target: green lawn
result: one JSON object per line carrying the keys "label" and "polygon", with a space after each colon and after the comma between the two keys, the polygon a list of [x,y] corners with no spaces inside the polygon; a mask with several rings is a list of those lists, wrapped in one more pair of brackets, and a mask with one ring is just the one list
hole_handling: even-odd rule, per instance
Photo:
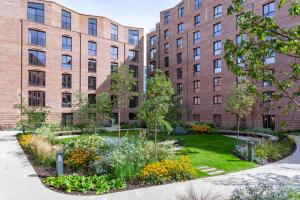
{"label": "green lawn", "polygon": [[[249,162],[240,160],[239,158],[235,157],[232,153],[236,139],[231,138],[220,135],[189,135],[187,136],[175,136],[171,138],[175,139],[179,139],[185,141],[184,146],[177,154],[178,156],[187,155],[190,159],[194,167],[205,166],[213,167],[222,170],[226,172],[233,172],[255,167],[256,164]],[[207,176],[209,175],[203,172],[199,172],[198,175],[200,177]]]}

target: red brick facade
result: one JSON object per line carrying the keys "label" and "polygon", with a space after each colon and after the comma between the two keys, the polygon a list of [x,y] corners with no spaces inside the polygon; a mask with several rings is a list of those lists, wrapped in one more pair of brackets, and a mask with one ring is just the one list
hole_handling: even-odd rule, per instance
{"label": "red brick facade", "polygon": [[[160,23],[157,24],[155,30],[147,35],[147,55],[148,77],[153,73],[153,65],[165,71],[169,76],[179,94],[182,98],[182,103],[184,114],[184,118],[189,121],[205,121],[217,123],[223,127],[236,127],[236,117],[225,111],[229,91],[231,87],[236,81],[236,77],[228,71],[224,58],[224,42],[228,38],[234,41],[239,33],[236,24],[236,16],[227,16],[227,9],[231,2],[230,0],[184,0],[175,7],[161,12],[160,17]],[[271,110],[262,112],[258,111],[243,122],[243,125],[249,127],[263,127],[265,122],[275,120],[275,129],[279,128],[280,122],[288,120],[290,129],[300,129],[300,113],[296,111],[287,116],[282,114],[282,107],[286,104],[286,100],[282,100],[281,102],[271,105]],[[275,12],[274,19],[283,27],[291,27],[300,22],[299,16],[295,17],[288,17],[287,7],[279,11],[277,6],[279,1],[275,0]],[[291,58],[276,54],[275,60],[271,61],[270,67],[276,73],[288,70],[289,63],[294,62]],[[245,10],[251,10],[257,14],[263,15],[263,6],[274,1],[266,0],[245,0]],[[215,56],[214,45],[218,41],[221,41],[221,53]],[[263,83],[258,83],[262,92],[269,91],[275,91],[274,86],[263,87]],[[200,31],[200,42],[194,42],[194,33]],[[156,48],[157,54],[155,58],[151,57],[151,51]],[[216,16],[218,8],[216,8],[221,5],[223,11]],[[183,22],[184,26],[184,30],[180,34],[178,30]],[[200,16],[200,22],[196,25],[195,21],[196,16]],[[214,63],[222,67],[215,70]],[[193,72],[195,67],[201,70],[197,73]],[[220,32],[217,26],[220,22],[222,27]],[[157,35],[157,42],[150,40]],[[168,14],[170,15],[169,19],[165,19]],[[184,7],[184,13],[180,8]],[[200,56],[198,56],[199,50],[200,47]],[[196,2],[200,2],[198,7]],[[179,13],[183,13],[181,18]],[[182,59],[180,63],[180,53]]]}
{"label": "red brick facade", "polygon": [[[139,91],[143,92],[143,73],[144,69],[143,58],[143,45],[144,32],[142,28],[128,27],[120,24],[104,17],[84,15],[76,12],[58,4],[49,1],[39,0],[6,0],[0,2],[0,42],[0,113],[0,127],[14,126],[20,118],[20,111],[14,109],[14,105],[21,102],[20,94],[28,104],[28,97],[30,92],[40,91],[45,93],[45,106],[49,107],[51,111],[48,120],[54,122],[61,123],[63,114],[72,113],[72,107],[62,107],[62,93],[67,93],[72,94],[72,100],[74,100],[75,93],[79,91],[88,94],[97,94],[101,92],[108,91],[110,83],[108,83],[107,77],[111,72],[111,64],[114,63],[121,65],[135,66],[138,70],[137,78]],[[39,71],[45,74],[45,86],[30,86],[29,79],[37,81],[31,73],[29,78],[29,71]],[[45,45],[34,45],[29,41],[37,38],[33,36],[30,40],[29,34],[29,30],[33,30],[45,33]],[[33,51],[35,56],[39,54],[35,52],[44,52],[46,57],[44,66],[37,66],[31,63],[36,61],[35,57],[29,62],[29,50]],[[66,51],[62,49],[62,36],[66,36],[72,39],[71,51]],[[71,88],[62,88],[62,74],[68,74],[72,76]],[[72,58],[71,68],[67,69],[62,67],[63,54]],[[96,77],[96,90],[88,89],[88,76]],[[89,34],[89,19],[96,19],[97,35],[90,35],[95,29],[91,24],[90,28],[92,31]],[[88,46],[89,41],[96,44],[96,55],[89,55]],[[124,121],[129,121],[129,113],[135,113],[136,108],[132,108],[123,113],[121,117]],[[62,28],[62,20],[63,10],[71,16],[71,23],[64,17],[63,21],[65,26],[71,26],[70,29]],[[96,61],[96,73],[92,70],[88,71],[88,61],[91,59]],[[44,13],[44,23],[38,23],[42,19],[40,11],[35,10],[35,5],[43,7]],[[129,54],[130,50],[137,52],[138,60],[134,61],[130,60]],[[117,58],[112,59],[111,52],[112,47],[118,47]],[[130,29],[137,35],[129,38]],[[30,7],[29,2],[36,3],[30,11],[28,7]],[[112,25],[118,30],[113,32]],[[67,57],[64,57],[67,63]]]}

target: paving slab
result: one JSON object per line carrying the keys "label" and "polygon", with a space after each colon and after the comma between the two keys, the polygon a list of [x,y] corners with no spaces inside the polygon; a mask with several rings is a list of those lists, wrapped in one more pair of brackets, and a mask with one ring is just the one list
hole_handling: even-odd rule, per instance
{"label": "paving slab", "polygon": [[0,199],[3,200],[175,200],[179,194],[184,194],[192,188],[197,192],[207,194],[210,190],[214,194],[219,194],[221,199],[229,199],[233,190],[238,187],[246,183],[255,184],[261,180],[265,183],[276,184],[292,185],[300,190],[300,137],[295,137],[298,145],[296,152],[291,156],[281,161],[271,164],[252,169],[230,174],[218,176],[184,182],[152,187],[96,196],[77,196],[58,193],[48,189],[43,185],[29,162],[15,137],[16,132],[0,132]]}

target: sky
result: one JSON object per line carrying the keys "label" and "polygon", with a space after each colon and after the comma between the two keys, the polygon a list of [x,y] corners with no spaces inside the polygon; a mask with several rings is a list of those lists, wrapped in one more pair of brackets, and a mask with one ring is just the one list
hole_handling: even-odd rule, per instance
{"label": "sky", "polygon": [[181,0],[52,0],[81,13],[95,15],[104,16],[113,20],[114,20],[123,25],[145,28],[145,34],[155,27],[156,23],[159,22],[159,15],[160,11],[176,6]]}

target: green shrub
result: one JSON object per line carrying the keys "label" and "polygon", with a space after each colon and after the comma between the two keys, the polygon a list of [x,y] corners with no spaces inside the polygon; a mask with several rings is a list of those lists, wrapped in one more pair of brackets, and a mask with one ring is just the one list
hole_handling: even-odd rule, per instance
{"label": "green shrub", "polygon": [[53,142],[55,138],[55,132],[59,130],[59,126],[57,124],[53,123],[44,123],[41,127],[36,130],[35,132],[37,135],[45,138],[51,142]]}
{"label": "green shrub", "polygon": [[89,176],[87,177],[74,174],[75,175],[56,177],[47,177],[44,181],[45,184],[60,190],[64,190],[65,192],[69,193],[73,191],[86,193],[90,191],[94,191],[98,194],[102,194],[107,192],[110,190],[119,190],[124,189],[127,187],[125,182],[123,180],[119,179],[111,179],[107,176]]}
{"label": "green shrub", "polygon": [[287,156],[294,150],[295,146],[295,142],[293,139],[287,138],[283,140],[273,141],[265,140],[260,144],[255,146],[255,154],[259,159],[268,161],[269,162],[277,161],[278,160],[283,158]]}
{"label": "green shrub", "polygon": [[272,129],[266,128],[249,128],[244,130],[247,132],[261,133],[266,134],[273,135],[274,133]]}
{"label": "green shrub", "polygon": [[131,129],[140,128],[140,127],[139,123],[135,122],[132,123],[124,122],[122,123],[121,124],[121,128],[124,129]]}
{"label": "green shrub", "polygon": [[297,197],[297,192],[292,188],[280,185],[270,185],[262,183],[253,186],[247,185],[238,189],[234,190],[231,200],[299,200],[298,195]]}

